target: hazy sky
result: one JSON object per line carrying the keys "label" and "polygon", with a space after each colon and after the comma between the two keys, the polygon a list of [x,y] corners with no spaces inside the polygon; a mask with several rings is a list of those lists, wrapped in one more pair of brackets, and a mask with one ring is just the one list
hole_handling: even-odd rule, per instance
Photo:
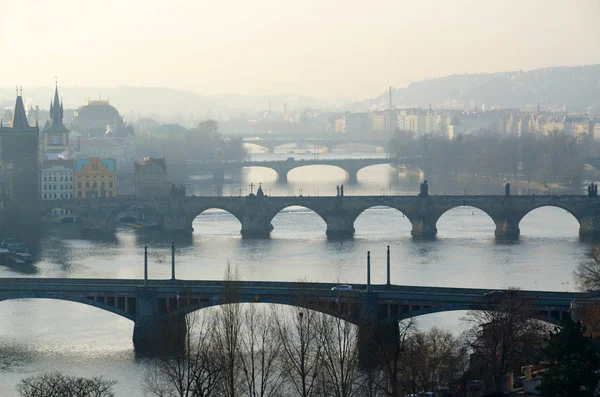
{"label": "hazy sky", "polygon": [[71,86],[162,86],[187,89],[208,95],[250,95],[299,94],[331,99],[340,97],[358,99],[375,96],[389,85],[400,87],[416,80],[453,74],[529,69],[551,66],[600,63],[600,0],[495,0],[414,0],[410,1],[344,0],[251,0],[163,0],[0,0],[0,86],[51,86],[56,74],[60,84]]}

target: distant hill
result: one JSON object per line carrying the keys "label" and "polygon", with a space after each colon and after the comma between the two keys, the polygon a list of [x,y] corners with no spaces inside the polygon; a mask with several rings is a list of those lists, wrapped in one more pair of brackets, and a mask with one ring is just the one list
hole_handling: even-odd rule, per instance
{"label": "distant hill", "polygon": [[[600,65],[590,65],[571,67],[555,67],[526,71],[454,75],[412,83],[407,87],[393,90],[393,105],[405,107],[414,106],[425,108],[431,103],[434,108],[464,107],[474,104],[479,107],[484,104],[489,108],[496,106],[507,108],[534,109],[538,101],[543,109],[559,110],[565,107],[568,112],[585,112],[600,113]],[[388,91],[376,97],[347,105],[352,111],[364,111],[376,108],[383,109],[388,107]]]}

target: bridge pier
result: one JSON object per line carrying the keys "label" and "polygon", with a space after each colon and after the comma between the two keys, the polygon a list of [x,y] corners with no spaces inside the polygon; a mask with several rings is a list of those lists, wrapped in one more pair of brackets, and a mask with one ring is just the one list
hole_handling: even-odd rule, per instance
{"label": "bridge pier", "polygon": [[348,169],[350,170],[346,170],[348,181],[349,184],[357,184],[358,182],[357,176],[358,172],[358,170],[356,169]]}
{"label": "bridge pier", "polygon": [[270,236],[270,232],[274,229],[271,223],[271,218],[259,213],[248,213],[243,216],[241,221],[242,225],[241,234],[243,237],[252,238],[267,238]]}
{"label": "bridge pier", "polygon": [[578,220],[580,224],[579,234],[581,238],[586,239],[594,239],[600,237],[600,217],[589,216]]}
{"label": "bridge pier", "polygon": [[415,238],[430,239],[434,239],[437,234],[437,226],[436,228],[437,219],[435,220],[430,219],[426,218],[421,218],[423,219],[411,220],[412,226],[411,235]]}
{"label": "bridge pier", "polygon": [[365,293],[362,297],[360,315],[358,323],[358,349],[359,363],[360,367],[366,370],[374,369],[378,365],[385,361],[389,361],[393,359],[398,349],[398,321],[394,320],[385,321],[388,313],[383,313],[379,308],[377,301],[377,295],[373,293]]}
{"label": "bridge pier", "polygon": [[287,184],[288,182],[288,174],[289,170],[276,170],[277,174],[277,181],[278,183]]}
{"label": "bridge pier", "polygon": [[144,288],[140,288],[137,294],[136,301],[136,313],[133,334],[133,341],[136,352],[142,355],[158,355],[172,352],[185,347],[185,341],[187,333],[187,324],[185,315],[175,316],[165,319],[161,319],[159,315],[158,300],[157,293],[150,289]]}
{"label": "bridge pier", "polygon": [[352,238],[355,232],[354,223],[355,218],[343,215],[338,215],[336,216],[326,216],[325,219],[327,226],[326,235],[331,238]]}
{"label": "bridge pier", "polygon": [[520,233],[519,222],[508,218],[505,218],[500,220],[494,220],[496,225],[495,234],[497,238],[505,240],[511,240],[518,239]]}
{"label": "bridge pier", "polygon": [[162,228],[164,231],[175,232],[192,232],[193,229],[187,215],[182,213],[168,213],[163,215],[162,222]]}

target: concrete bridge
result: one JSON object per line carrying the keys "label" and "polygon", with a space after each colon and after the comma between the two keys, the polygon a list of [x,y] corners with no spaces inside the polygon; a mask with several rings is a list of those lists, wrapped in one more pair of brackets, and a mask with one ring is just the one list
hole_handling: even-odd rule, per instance
{"label": "concrete bridge", "polygon": [[[167,339],[185,334],[185,315],[203,308],[236,302],[281,304],[316,310],[348,321],[359,326],[359,337],[370,334],[375,327],[386,326],[395,327],[398,320],[436,312],[489,308],[494,303],[487,294],[495,290],[483,289],[405,286],[389,285],[353,284],[353,291],[331,291],[335,284],[327,283],[276,282],[248,281],[244,282],[214,281],[111,279],[6,278],[0,280],[0,301],[18,299],[56,299],[84,304],[114,313],[134,322],[133,340],[135,345],[142,348],[162,343]],[[529,301],[540,319],[555,323],[570,312],[572,300],[590,298],[588,293],[541,291],[520,291],[519,296]]]}
{"label": "concrete bridge", "polygon": [[421,158],[403,158],[399,159],[385,158],[332,159],[318,159],[296,160],[290,157],[286,160],[268,161],[248,161],[242,162],[218,163],[188,162],[189,173],[198,172],[205,172],[212,173],[214,179],[219,182],[223,182],[226,173],[233,173],[245,167],[255,167],[268,168],[274,170],[277,174],[277,181],[283,183],[287,183],[289,172],[294,169],[306,166],[319,165],[335,166],[344,170],[350,183],[356,183],[358,171],[366,167],[383,164],[410,166],[408,167],[423,168]]}
{"label": "concrete bridge", "polygon": [[478,208],[487,214],[495,223],[495,236],[504,239],[516,238],[520,235],[519,222],[532,210],[546,206],[562,208],[574,216],[580,224],[579,235],[584,238],[600,236],[600,198],[580,195],[566,196],[546,195],[510,196],[465,196],[347,196],[311,197],[303,196],[281,197],[259,197],[255,196],[241,197],[210,197],[182,196],[159,200],[141,200],[131,196],[85,200],[41,201],[42,211],[58,208],[65,208],[89,225],[89,229],[112,233],[115,229],[117,215],[134,205],[144,207],[156,214],[162,220],[161,225],[164,231],[191,232],[194,219],[208,209],[221,209],[230,213],[240,221],[242,235],[246,237],[268,237],[273,229],[271,222],[278,213],[291,206],[302,206],[313,211],[326,222],[328,236],[346,238],[352,237],[355,231],[354,222],[361,213],[370,208],[383,206],[393,208],[403,213],[412,225],[411,235],[418,238],[434,238],[437,233],[437,222],[444,213],[456,207],[467,206]]}

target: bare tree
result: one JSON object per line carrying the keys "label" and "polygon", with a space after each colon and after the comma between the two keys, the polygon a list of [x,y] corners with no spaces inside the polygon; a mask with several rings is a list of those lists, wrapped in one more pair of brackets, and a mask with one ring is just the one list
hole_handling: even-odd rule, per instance
{"label": "bare tree", "polygon": [[296,395],[302,397],[312,397],[317,395],[318,389],[318,378],[323,369],[322,342],[319,332],[321,314],[315,311],[304,309],[300,307],[294,307],[290,317],[280,311],[275,311],[274,318],[278,338],[281,345],[281,363],[283,367],[286,383],[291,386]]}
{"label": "bare tree", "polygon": [[475,325],[466,334],[467,341],[485,365],[491,379],[493,392],[499,396],[502,392],[502,377],[508,369],[520,367],[520,361],[528,350],[540,348],[548,329],[534,318],[535,312],[532,307],[530,298],[524,297],[517,289],[509,289],[501,296],[482,304],[481,310],[473,310],[468,313],[466,320]]}
{"label": "bare tree", "polygon": [[219,308],[216,321],[217,326],[216,331],[216,345],[223,356],[224,373],[223,376],[223,394],[228,397],[234,397],[238,396],[241,385],[240,344],[240,330],[242,326],[242,306],[240,302],[240,295],[241,293],[239,280],[240,278],[237,269],[234,270],[228,261],[224,277],[224,284],[222,293],[226,301]]}
{"label": "bare tree", "polygon": [[158,397],[208,397],[216,395],[223,378],[223,358],[218,350],[215,342],[216,336],[214,321],[214,312],[209,309],[205,309],[204,313],[195,312],[188,316],[186,338],[184,349],[174,355],[158,358],[146,377],[146,394]]}
{"label": "bare tree", "polygon": [[117,381],[103,379],[102,377],[86,378],[69,376],[58,372],[53,372],[26,378],[17,385],[17,391],[21,397],[114,397],[113,388]]}
{"label": "bare tree", "polygon": [[414,394],[421,391],[434,391],[441,387],[451,387],[463,373],[466,367],[467,349],[451,333],[435,328],[425,332],[415,332],[408,340],[403,368],[404,374],[404,389]]}
{"label": "bare tree", "polygon": [[575,281],[582,290],[600,290],[600,247],[594,247],[586,254],[587,258],[579,264],[574,272]]}
{"label": "bare tree", "polygon": [[241,334],[241,348],[240,361],[246,386],[244,394],[250,397],[270,397],[280,395],[283,379],[282,369],[278,362],[281,344],[272,320],[272,316],[263,309],[253,304],[245,306],[244,315],[244,321]]}
{"label": "bare tree", "polygon": [[322,375],[322,387],[335,397],[353,397],[359,392],[358,383],[359,374],[358,369],[358,330],[356,326],[340,318],[324,314],[320,314],[321,319],[319,328],[322,341],[323,362],[324,368]]}

